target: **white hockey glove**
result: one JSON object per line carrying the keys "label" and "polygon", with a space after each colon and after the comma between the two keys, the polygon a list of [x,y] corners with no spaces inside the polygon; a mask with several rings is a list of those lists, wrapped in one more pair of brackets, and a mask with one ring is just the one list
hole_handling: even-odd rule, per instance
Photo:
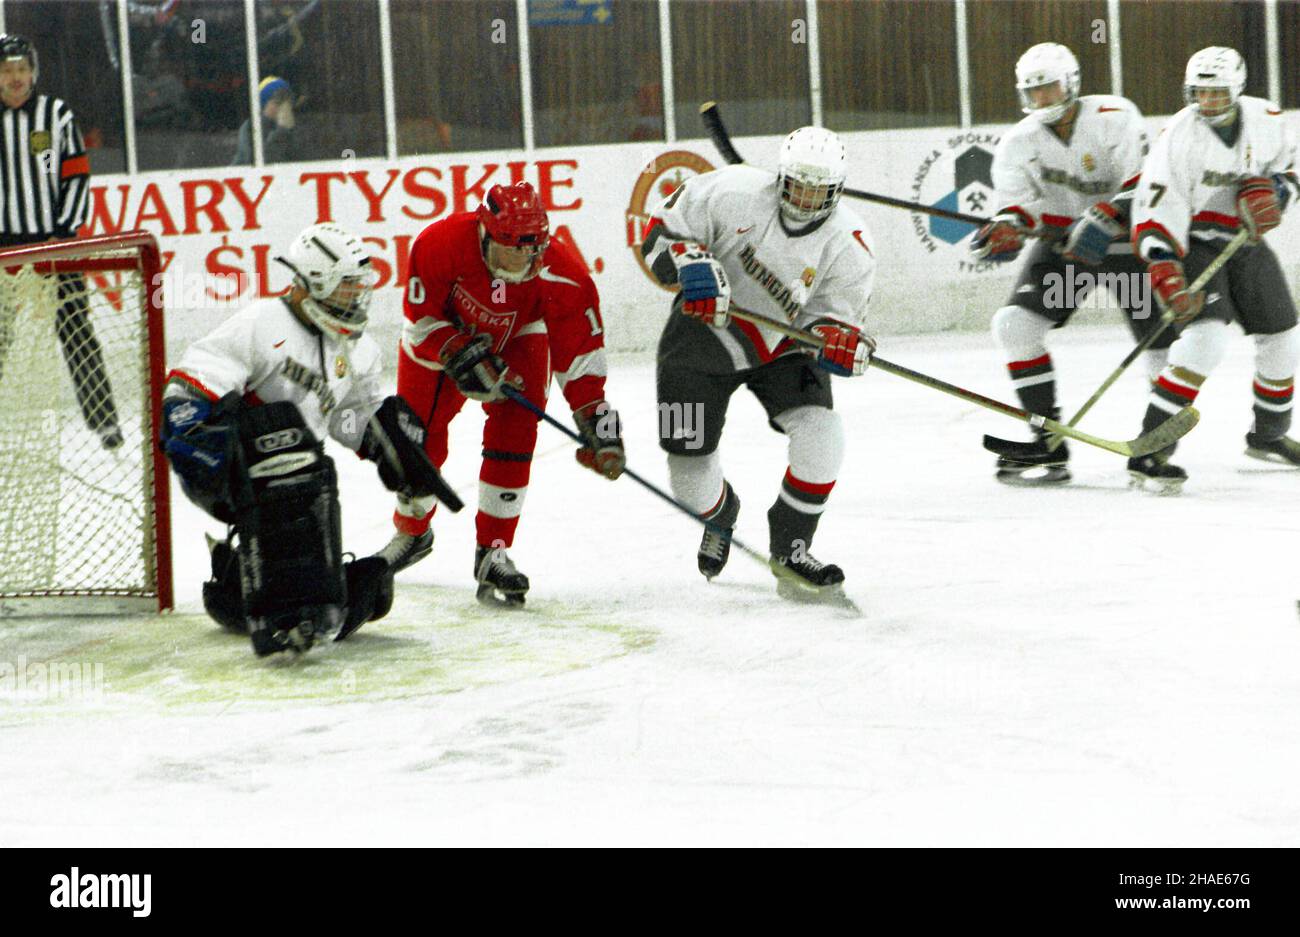
{"label": "white hockey glove", "polygon": [[731,290],[723,267],[707,249],[698,244],[677,242],[670,249],[670,254],[676,266],[684,302],[682,313],[717,328],[724,328],[731,319],[728,312]]}

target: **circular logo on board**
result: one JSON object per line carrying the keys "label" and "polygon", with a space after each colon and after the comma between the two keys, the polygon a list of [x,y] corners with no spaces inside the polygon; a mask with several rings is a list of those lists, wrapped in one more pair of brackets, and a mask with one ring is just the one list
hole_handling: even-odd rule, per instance
{"label": "circular logo on board", "polygon": [[[912,201],[931,207],[989,218],[998,209],[991,173],[994,152],[1000,138],[999,134],[973,131],[949,136],[943,146],[931,148],[914,172],[910,194]],[[929,253],[946,253],[957,259],[959,269],[964,272],[981,273],[992,270],[1006,271],[1005,265],[987,261],[975,261],[966,254],[966,242],[978,227],[968,222],[915,212],[911,215],[914,234]]]}
{"label": "circular logo on board", "polygon": [[663,286],[654,277],[641,254],[642,235],[649,220],[649,212],[691,177],[714,170],[714,166],[705,159],[692,152],[678,150],[658,155],[643,167],[637,178],[626,212],[626,242],[647,278],[653,283],[668,292],[675,292],[676,288]]}

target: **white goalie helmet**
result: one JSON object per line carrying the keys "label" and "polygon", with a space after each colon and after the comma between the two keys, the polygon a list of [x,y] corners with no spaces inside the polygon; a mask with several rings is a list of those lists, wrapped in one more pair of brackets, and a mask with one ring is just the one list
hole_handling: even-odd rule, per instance
{"label": "white goalie helmet", "polygon": [[[1208,123],[1215,126],[1223,124],[1231,119],[1237,101],[1245,89],[1247,74],[1246,64],[1238,52],[1228,47],[1207,47],[1195,53],[1188,61],[1185,73],[1184,98],[1188,105],[1197,107],[1199,116]],[[1197,89],[1226,90],[1227,96],[1218,96],[1218,101],[1204,102],[1198,98]]]}
{"label": "white goalie helmet", "polygon": [[[1017,90],[1023,113],[1033,116],[1045,124],[1054,124],[1062,118],[1078,98],[1081,83],[1079,62],[1069,48],[1057,43],[1040,43],[1029,48],[1018,60],[1015,69]],[[1029,93],[1031,89],[1038,88],[1058,82],[1064,92],[1060,102],[1038,107]]]}
{"label": "white goalie helmet", "polygon": [[847,153],[838,136],[829,129],[809,126],[793,131],[782,143],[778,163],[778,188],[781,212],[790,221],[802,226],[829,216],[840,198],[846,176]]}
{"label": "white goalie helmet", "polygon": [[320,329],[347,338],[359,338],[366,326],[371,298],[377,278],[368,253],[360,239],[336,224],[322,223],[305,228],[293,241],[284,255],[275,259],[292,270],[295,285],[307,292],[300,305],[304,314]]}

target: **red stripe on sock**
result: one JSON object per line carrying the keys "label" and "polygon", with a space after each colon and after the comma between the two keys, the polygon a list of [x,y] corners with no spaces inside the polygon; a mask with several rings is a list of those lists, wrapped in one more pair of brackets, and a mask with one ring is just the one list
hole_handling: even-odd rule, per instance
{"label": "red stripe on sock", "polygon": [[1197,389],[1191,388],[1176,384],[1170,381],[1163,376],[1157,378],[1156,384],[1168,391],[1184,398],[1190,402],[1194,401],[1199,392]]}
{"label": "red stripe on sock", "polygon": [[821,496],[828,495],[835,485],[835,481],[822,484],[808,482],[798,479],[789,468],[785,475],[785,481],[797,490],[810,495]]}
{"label": "red stripe on sock", "polygon": [[1010,362],[1007,366],[1011,371],[1018,371],[1051,363],[1051,357],[1049,353],[1034,359]]}
{"label": "red stripe on sock", "polygon": [[1282,389],[1269,388],[1255,381],[1254,386],[1254,390],[1256,394],[1275,399],[1288,399],[1292,397],[1294,390],[1293,386]]}

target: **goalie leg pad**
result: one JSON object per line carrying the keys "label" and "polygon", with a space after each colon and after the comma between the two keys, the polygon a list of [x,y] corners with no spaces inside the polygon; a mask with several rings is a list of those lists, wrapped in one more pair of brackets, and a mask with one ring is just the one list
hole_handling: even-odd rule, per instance
{"label": "goalie leg pad", "polygon": [[259,656],[289,647],[302,651],[311,646],[316,636],[336,630],[343,623],[346,589],[341,546],[341,528],[336,474],[333,463],[290,402],[277,402],[245,410],[239,421],[239,452],[241,479],[236,508],[242,593],[251,637]]}

